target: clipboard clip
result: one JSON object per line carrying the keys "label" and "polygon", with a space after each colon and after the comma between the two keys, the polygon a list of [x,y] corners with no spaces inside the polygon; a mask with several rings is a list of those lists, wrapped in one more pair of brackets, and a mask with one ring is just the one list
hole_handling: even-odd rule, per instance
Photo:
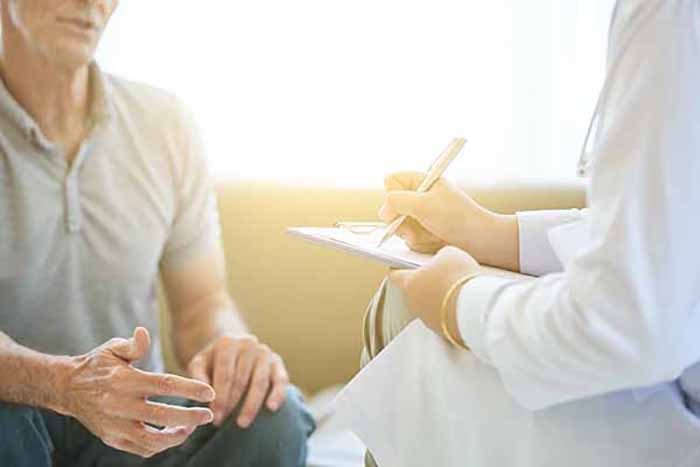
{"label": "clipboard clip", "polygon": [[339,221],[334,223],[334,227],[344,229],[349,231],[354,234],[361,235],[370,235],[378,231],[386,228],[387,224],[380,222],[343,222]]}

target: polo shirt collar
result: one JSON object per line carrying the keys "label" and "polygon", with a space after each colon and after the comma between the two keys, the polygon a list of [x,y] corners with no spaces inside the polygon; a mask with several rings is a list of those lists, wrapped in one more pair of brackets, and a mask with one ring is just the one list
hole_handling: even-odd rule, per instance
{"label": "polo shirt collar", "polygon": [[19,128],[25,136],[30,137],[32,132],[36,125],[33,119],[17,102],[7,88],[3,79],[0,79],[0,109],[6,118],[7,118]]}
{"label": "polo shirt collar", "polygon": [[[108,80],[94,60],[89,67],[90,90],[88,123],[90,127],[90,135],[97,127],[108,123],[114,115],[114,107]],[[4,81],[0,78],[0,112],[20,129],[23,134],[29,139],[36,140],[44,146],[50,146],[43,133],[33,118],[16,100],[7,88]]]}
{"label": "polo shirt collar", "polygon": [[90,66],[90,88],[91,92],[90,101],[90,113],[89,117],[93,130],[95,126],[107,123],[114,115],[114,106],[110,84],[105,75],[96,62],[92,62]]}

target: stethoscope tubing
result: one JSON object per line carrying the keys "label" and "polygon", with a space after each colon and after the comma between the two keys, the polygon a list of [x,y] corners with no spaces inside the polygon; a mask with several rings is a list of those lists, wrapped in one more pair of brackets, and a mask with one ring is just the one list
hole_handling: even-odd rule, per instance
{"label": "stethoscope tubing", "polygon": [[[612,85],[613,78],[621,65],[623,56],[631,44],[635,34],[630,34],[630,36],[608,66],[605,80],[589,123],[585,138],[581,150],[577,167],[577,176],[582,177],[587,176],[592,161],[590,157],[589,145],[595,127],[596,139],[602,124],[602,110],[606,105]],[[617,0],[611,18],[609,30],[608,45],[609,50],[611,50],[612,44],[613,26],[618,15],[621,0]],[[654,14],[653,10],[648,13]]]}

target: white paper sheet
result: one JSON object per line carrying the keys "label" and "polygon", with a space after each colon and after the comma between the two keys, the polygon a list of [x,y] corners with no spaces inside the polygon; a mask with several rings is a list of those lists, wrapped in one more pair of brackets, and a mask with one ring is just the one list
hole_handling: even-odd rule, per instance
{"label": "white paper sheet", "polygon": [[[383,234],[383,230],[378,230],[370,234],[356,234],[341,228],[303,227],[287,228],[287,233],[319,245],[325,246],[354,255],[378,261],[390,267],[405,269],[414,269],[424,265],[434,256],[411,251],[399,237],[392,237],[380,248],[376,247]],[[487,267],[482,267],[484,273],[520,278],[529,277],[508,271]]]}
{"label": "white paper sheet", "polygon": [[391,267],[413,269],[424,265],[431,259],[432,255],[422,254],[409,250],[401,239],[397,237],[390,238],[381,248],[376,247],[384,231],[382,228],[370,234],[356,234],[341,228],[303,227],[287,228],[287,233],[317,244],[325,246],[351,254],[379,261]]}
{"label": "white paper sheet", "polygon": [[481,363],[469,353],[454,349],[416,321],[360,372],[336,399],[337,416],[360,437],[370,449],[381,467],[444,467],[457,466],[480,467],[681,467],[700,466],[700,423],[684,406],[679,392],[674,384],[661,385],[641,401],[628,391],[564,405],[543,411],[531,413],[517,405],[505,391],[495,370]]}

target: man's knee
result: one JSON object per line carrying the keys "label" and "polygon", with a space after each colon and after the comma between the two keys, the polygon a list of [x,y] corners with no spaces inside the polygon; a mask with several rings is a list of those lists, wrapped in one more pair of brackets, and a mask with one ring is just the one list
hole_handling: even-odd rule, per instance
{"label": "man's knee", "polygon": [[[307,441],[315,427],[313,419],[306,408],[298,391],[294,388],[289,390],[286,402],[276,413],[263,409],[249,428],[241,429],[235,423],[235,414],[227,420],[215,437],[218,445],[215,449],[222,465],[228,465],[244,467],[301,467],[305,465],[307,453]],[[223,462],[224,457],[227,461]]]}
{"label": "man's knee", "polygon": [[267,452],[265,460],[261,465],[277,466],[300,467],[305,465],[307,453],[307,440],[315,428],[315,424],[311,415],[304,405],[301,395],[295,388],[288,392],[287,401],[276,413],[266,411],[259,419],[253,429],[257,442],[264,447]]}
{"label": "man's knee", "polygon": [[38,410],[25,406],[0,403],[0,466],[50,466],[53,448],[51,440],[41,415]]}

